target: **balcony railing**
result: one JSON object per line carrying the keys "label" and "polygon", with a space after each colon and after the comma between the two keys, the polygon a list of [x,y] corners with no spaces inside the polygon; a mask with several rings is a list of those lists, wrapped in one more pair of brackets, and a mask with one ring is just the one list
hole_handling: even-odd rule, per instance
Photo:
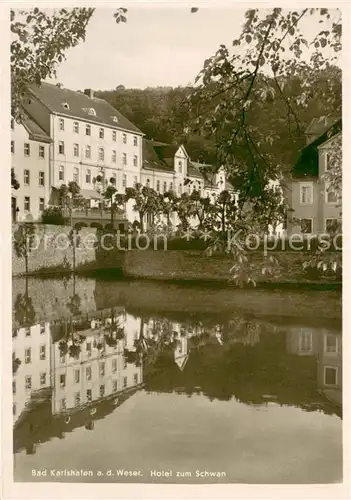
{"label": "balcony railing", "polygon": [[[111,220],[111,209],[107,207],[102,209],[97,207],[95,208],[76,208],[72,209],[72,219],[92,219]],[[126,218],[126,212],[123,210],[115,210],[113,216],[115,220],[121,220]],[[69,218],[70,215],[68,209],[63,210],[63,214],[65,218]]]}

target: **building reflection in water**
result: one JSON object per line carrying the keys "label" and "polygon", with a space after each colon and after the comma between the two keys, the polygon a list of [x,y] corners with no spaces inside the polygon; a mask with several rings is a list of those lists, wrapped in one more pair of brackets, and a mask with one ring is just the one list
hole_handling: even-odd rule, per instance
{"label": "building reflection in water", "polygon": [[341,415],[342,397],[342,344],[340,332],[327,329],[272,324],[253,321],[237,316],[223,322],[170,319],[153,317],[137,317],[129,313],[122,307],[115,307],[60,321],[44,322],[25,327],[21,326],[13,330],[13,389],[14,451],[26,449],[27,453],[35,453],[35,446],[56,437],[61,439],[69,432],[80,426],[92,431],[96,421],[116,410],[123,402],[143,387],[150,392],[168,392],[192,394],[202,393],[212,400],[228,400],[232,398],[259,408],[269,403],[297,406],[308,411],[321,411]]}

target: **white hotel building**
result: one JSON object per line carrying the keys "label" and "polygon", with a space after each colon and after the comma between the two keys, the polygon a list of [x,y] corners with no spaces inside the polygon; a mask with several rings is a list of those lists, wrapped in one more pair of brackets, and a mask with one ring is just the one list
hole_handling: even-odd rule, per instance
{"label": "white hotel building", "polygon": [[39,219],[41,213],[48,201],[50,192],[49,185],[49,161],[51,142],[50,136],[32,119],[25,115],[21,123],[17,123],[12,117],[11,122],[11,166],[14,170],[16,178],[20,185],[19,190],[12,189],[11,197],[12,215],[12,221],[30,221]]}
{"label": "white hotel building", "polygon": [[[198,163],[191,160],[184,146],[167,144],[145,140],[141,131],[105,100],[95,97],[93,92],[89,88],[83,93],[42,82],[41,86],[32,88],[25,104],[26,114],[31,117],[21,126],[22,134],[30,133],[29,138],[23,137],[15,140],[13,162],[21,187],[13,203],[19,207],[20,215],[17,219],[38,220],[44,207],[58,204],[58,190],[62,184],[67,184],[71,181],[75,181],[79,184],[83,197],[90,201],[90,207],[96,207],[104,187],[114,179],[118,193],[124,193],[126,187],[132,187],[137,183],[148,186],[161,193],[172,190],[179,196],[183,193],[190,193],[195,189],[200,190],[202,196],[216,196],[225,189],[232,190],[226,178],[224,169],[216,169],[212,166]],[[138,215],[133,209],[134,201],[130,200],[126,207],[126,217],[131,224],[138,219]],[[44,142],[28,147],[26,141],[40,139]],[[171,219],[175,225],[179,222],[174,214]],[[27,182],[30,170],[30,184]],[[38,176],[38,187],[35,183]],[[30,193],[24,192],[29,189]]]}
{"label": "white hotel building", "polygon": [[[110,182],[111,177],[115,179],[115,185],[119,193],[123,193],[126,186],[131,186],[140,181],[140,175],[142,159],[142,132],[113,107],[105,101],[95,97],[91,90],[86,90],[85,93],[73,91],[43,82],[40,87],[32,88],[30,97],[26,100],[25,107],[27,112],[52,140],[52,145],[50,152],[48,176],[49,195],[48,204],[57,204],[57,190],[63,183],[67,184],[71,181],[76,181],[81,188],[83,197],[93,200],[101,198],[96,189],[103,187],[96,182],[96,177],[101,176],[103,186]],[[127,207],[128,219],[133,219],[132,205]]]}

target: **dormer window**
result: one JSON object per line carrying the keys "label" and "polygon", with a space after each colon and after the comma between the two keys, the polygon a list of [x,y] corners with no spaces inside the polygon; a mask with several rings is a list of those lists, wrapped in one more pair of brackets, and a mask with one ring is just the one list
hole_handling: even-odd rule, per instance
{"label": "dormer window", "polygon": [[116,123],[118,123],[118,119],[117,116],[112,116],[112,120]]}
{"label": "dormer window", "polygon": [[62,105],[65,109],[69,110],[70,108],[69,104],[67,102],[63,102],[65,103],[62,103]]}
{"label": "dormer window", "polygon": [[94,108],[90,108],[88,111],[88,114],[94,116],[96,116],[96,112]]}

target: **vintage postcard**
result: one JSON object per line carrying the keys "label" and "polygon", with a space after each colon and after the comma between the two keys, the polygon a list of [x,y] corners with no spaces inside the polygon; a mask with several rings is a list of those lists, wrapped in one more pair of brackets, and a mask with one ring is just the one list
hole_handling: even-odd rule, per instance
{"label": "vintage postcard", "polygon": [[343,221],[348,208],[342,208],[342,134],[350,99],[342,99],[344,77],[348,83],[345,53],[349,49],[350,15],[347,5],[302,5],[196,2],[125,2],[119,4],[5,3],[1,8],[1,135],[3,160],[2,275],[3,349],[2,474],[3,498],[262,498],[346,498],[349,493],[343,400],[346,406],[343,361],[348,342],[342,333]]}

